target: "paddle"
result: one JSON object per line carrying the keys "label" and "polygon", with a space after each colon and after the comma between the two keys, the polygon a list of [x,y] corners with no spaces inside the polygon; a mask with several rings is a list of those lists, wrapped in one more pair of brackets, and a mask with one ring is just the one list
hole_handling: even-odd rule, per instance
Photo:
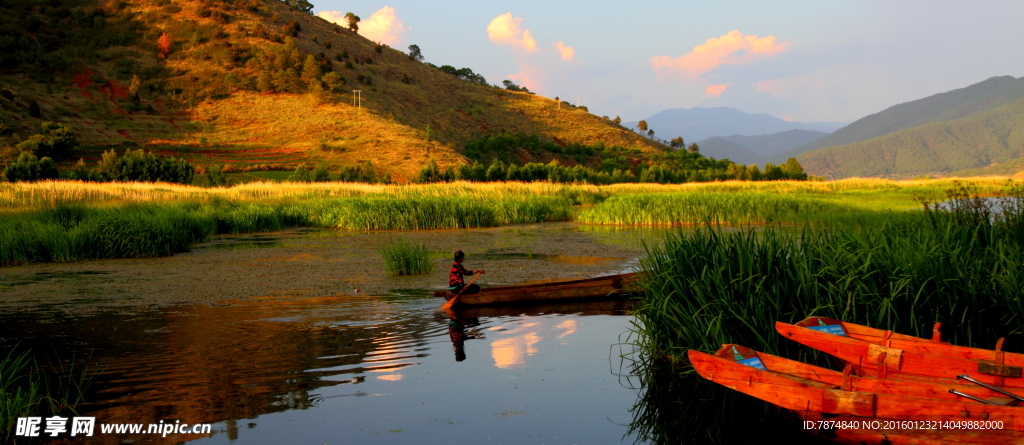
{"label": "paddle", "polygon": [[461,296],[464,291],[470,287],[477,278],[479,278],[481,274],[476,274],[463,288],[459,293],[454,296],[443,305],[440,309],[443,310],[449,310],[455,304],[457,299]]}

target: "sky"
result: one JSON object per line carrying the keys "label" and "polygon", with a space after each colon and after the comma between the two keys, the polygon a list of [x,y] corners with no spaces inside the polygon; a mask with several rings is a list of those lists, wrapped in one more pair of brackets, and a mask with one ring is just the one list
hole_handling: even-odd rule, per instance
{"label": "sky", "polygon": [[427,63],[470,68],[497,85],[507,78],[541,95],[584,105],[593,113],[635,121],[666,109],[725,106],[795,121],[851,122],[891,106],[977,83],[994,76],[1024,76],[1024,0],[953,1],[949,0],[675,1],[509,1],[314,0],[314,13],[329,20],[339,20],[347,11],[359,15],[361,35],[406,52],[411,44],[419,45]]}

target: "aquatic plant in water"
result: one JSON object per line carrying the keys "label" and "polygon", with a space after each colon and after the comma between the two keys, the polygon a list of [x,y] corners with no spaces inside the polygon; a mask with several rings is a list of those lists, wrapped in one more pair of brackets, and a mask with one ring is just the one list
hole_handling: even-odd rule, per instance
{"label": "aquatic plant in water", "polygon": [[391,239],[391,240],[378,251],[384,261],[388,274],[393,276],[426,274],[431,272],[433,268],[430,250],[426,244],[415,244],[403,238]]}

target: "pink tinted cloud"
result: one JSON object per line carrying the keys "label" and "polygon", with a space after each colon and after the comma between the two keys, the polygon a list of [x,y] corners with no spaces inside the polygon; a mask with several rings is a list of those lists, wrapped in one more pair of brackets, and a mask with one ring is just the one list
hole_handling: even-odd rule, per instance
{"label": "pink tinted cloud", "polygon": [[[406,26],[397,15],[395,9],[389,6],[385,6],[375,12],[368,18],[359,23],[359,34],[373,41],[393,46],[404,42],[411,28]],[[330,22],[348,26],[348,22],[343,11],[321,11],[318,16]]]}
{"label": "pink tinted cloud", "polygon": [[516,18],[509,12],[494,18],[487,27],[488,36],[491,41],[499,45],[508,45],[514,48],[523,50],[527,52],[534,52],[538,51],[536,42],[529,30],[522,28],[522,18]]}
{"label": "pink tinted cloud", "polygon": [[518,73],[508,75],[508,78],[512,80],[521,86],[523,86],[534,92],[538,92],[542,89],[542,85],[541,81],[546,77],[546,73],[541,67],[527,64],[521,64],[518,68]]}
{"label": "pink tinted cloud", "polygon": [[575,54],[575,51],[573,47],[565,45],[564,41],[558,41],[554,43],[554,46],[559,53],[560,57],[564,60],[568,61],[572,60]]}
{"label": "pink tinted cloud", "polygon": [[712,97],[717,97],[721,95],[731,83],[712,85],[705,88],[705,93]]}
{"label": "pink tinted cloud", "polygon": [[779,55],[786,50],[789,42],[778,42],[775,36],[760,37],[756,35],[746,35],[737,30],[733,30],[724,36],[708,38],[705,43],[695,46],[692,51],[677,58],[672,58],[668,56],[657,56],[650,59],[651,66],[660,77],[667,75],[679,75],[691,78],[696,78],[724,64],[739,65]]}

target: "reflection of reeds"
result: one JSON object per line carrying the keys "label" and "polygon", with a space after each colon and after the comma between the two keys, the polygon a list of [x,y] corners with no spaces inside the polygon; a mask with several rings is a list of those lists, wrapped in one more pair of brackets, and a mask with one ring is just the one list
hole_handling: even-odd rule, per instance
{"label": "reflection of reeds", "polygon": [[399,238],[391,240],[378,251],[384,261],[388,274],[393,276],[426,274],[432,272],[433,264],[428,246],[424,244],[414,244],[403,238]]}
{"label": "reflection of reeds", "polygon": [[70,361],[72,365],[66,370],[62,364],[55,370],[45,373],[41,371],[27,350],[17,354],[12,348],[4,358],[0,359],[0,443],[7,443],[11,437],[18,417],[66,414],[69,411],[75,414],[75,407],[84,400],[84,394],[92,380],[91,372],[86,368],[76,369],[74,356]]}
{"label": "reflection of reeds", "polygon": [[[713,226],[667,236],[664,245],[652,247],[641,261],[644,293],[634,314],[637,320],[635,336],[645,358],[640,361],[641,375],[660,372],[656,368],[675,365],[678,382],[665,382],[648,375],[653,383],[677,389],[685,404],[712,399],[714,409],[698,410],[676,405],[658,406],[660,399],[647,394],[637,403],[634,429],[644,434],[709,429],[709,437],[722,439],[722,443],[756,443],[762,431],[737,428],[731,417],[761,423],[750,417],[750,400],[707,382],[694,380],[684,356],[688,349],[715,351],[724,343],[736,343],[766,352],[828,366],[823,357],[775,334],[775,321],[795,322],[811,315],[825,316],[928,338],[934,323],[940,320],[948,330],[942,337],[956,344],[992,347],[999,336],[1018,342],[1024,335],[1019,328],[1024,312],[1024,208],[1007,207],[1018,213],[992,218],[979,205],[960,205],[951,212],[935,211],[891,218],[878,224],[848,224],[796,231],[769,226],[760,231],[751,230],[726,233]],[[669,426],[643,424],[668,412],[666,419],[683,423]],[[676,442],[669,437],[653,437],[652,442]]]}

